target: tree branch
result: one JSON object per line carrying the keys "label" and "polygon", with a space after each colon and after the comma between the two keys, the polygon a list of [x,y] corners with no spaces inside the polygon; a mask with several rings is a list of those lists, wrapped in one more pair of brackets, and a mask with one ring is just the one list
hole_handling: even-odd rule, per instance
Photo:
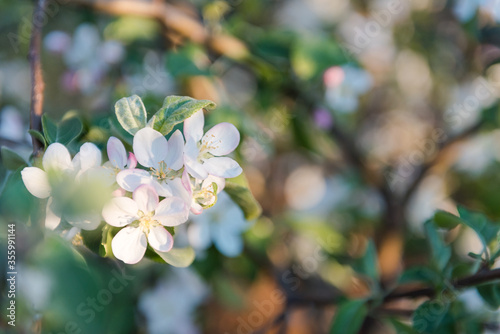
{"label": "tree branch", "polygon": [[[30,129],[38,131],[42,131],[41,119],[43,112],[44,89],[45,85],[43,77],[40,52],[41,54],[41,46],[42,22],[41,18],[44,14],[46,6],[46,0],[39,0],[36,5],[33,13],[32,32],[30,42],[28,58],[29,58],[31,70],[31,82],[32,80],[31,93],[30,122]],[[43,148],[42,144],[36,137],[32,136],[33,150],[33,155],[37,156]]]}
{"label": "tree branch", "polygon": [[[457,280],[452,283],[453,287],[459,289],[475,286],[493,281],[500,280],[500,267],[499,269],[487,270],[481,271],[473,275]],[[436,295],[436,291],[431,288],[420,288],[404,291],[395,291],[389,294],[384,298],[384,302],[390,301],[403,298],[410,298],[427,297],[431,298]]]}

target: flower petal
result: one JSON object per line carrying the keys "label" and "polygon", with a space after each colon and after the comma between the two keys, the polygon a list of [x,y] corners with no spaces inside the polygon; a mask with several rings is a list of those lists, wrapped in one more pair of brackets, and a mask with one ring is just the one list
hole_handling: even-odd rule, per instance
{"label": "flower petal", "polygon": [[65,170],[72,169],[72,165],[71,158],[70,154],[67,148],[63,145],[59,143],[54,143],[49,145],[43,157],[42,164],[45,171],[52,169],[57,170]]}
{"label": "flower petal", "polygon": [[62,217],[54,212],[52,202],[53,204],[53,199],[49,198],[47,202],[46,210],[45,227],[51,230],[55,230],[59,225]]}
{"label": "flower petal", "polygon": [[143,184],[151,184],[151,175],[147,171],[139,169],[127,169],[118,173],[116,177],[116,181],[120,187],[132,193],[138,187]]}
{"label": "flower petal", "polygon": [[212,183],[216,183],[217,185],[217,194],[218,194],[224,189],[225,185],[225,178],[209,175],[204,181],[203,179],[202,188],[204,189],[209,188],[213,191],[212,187],[211,189]]}
{"label": "flower petal", "polygon": [[81,146],[79,153],[80,165],[81,171],[85,171],[91,168],[97,167],[101,166],[102,161],[102,157],[101,152],[95,144],[91,143],[86,143]]}
{"label": "flower petal", "polygon": [[35,167],[25,167],[21,172],[22,179],[28,191],[34,196],[40,198],[45,198],[49,197],[51,192],[51,188],[48,180],[47,173],[39,168]]}
{"label": "flower petal", "polygon": [[168,146],[167,139],[159,132],[151,128],[147,127],[138,131],[135,135],[133,141],[133,148],[135,156],[140,164],[146,167],[158,168],[160,162],[164,161],[168,152]]}
{"label": "flower petal", "polygon": [[155,189],[150,185],[140,185],[133,193],[133,200],[137,203],[137,208],[145,213],[149,213],[154,211],[158,205],[159,200],[158,195]]}
{"label": "flower petal", "polygon": [[196,142],[200,141],[203,135],[204,119],[203,109],[201,109],[195,113],[184,121],[184,135],[188,141],[188,137]]}
{"label": "flower petal", "polygon": [[241,174],[242,170],[238,163],[234,160],[228,157],[214,157],[209,159],[205,160],[203,166],[208,173],[215,176],[226,178],[232,178],[237,176]]}
{"label": "flower petal", "polygon": [[107,143],[107,152],[108,158],[113,167],[123,169],[127,163],[127,156],[125,148],[122,142],[118,138],[111,136]]}
{"label": "flower petal", "polygon": [[105,221],[109,224],[116,227],[121,227],[129,224],[138,219],[138,207],[135,201],[127,197],[117,197],[112,199],[107,205],[105,205],[102,211],[102,215]]}
{"label": "flower petal", "polygon": [[134,264],[140,261],[143,257],[145,253],[147,246],[147,239],[145,235],[140,228],[130,227],[125,227],[117,233],[113,239],[111,244],[113,253],[115,256],[117,258],[128,264]]}
{"label": "flower petal", "polygon": [[84,214],[74,215],[67,216],[69,215],[65,215],[64,217],[67,221],[67,222],[75,227],[80,228],[86,230],[95,230],[100,224],[102,220],[101,221],[101,216],[100,214],[92,213],[88,213]]}
{"label": "flower petal", "polygon": [[137,164],[137,160],[135,156],[132,152],[129,152],[129,154],[127,162],[127,168],[132,169],[136,168]]}
{"label": "flower petal", "polygon": [[172,235],[162,226],[156,226],[151,228],[148,235],[148,239],[149,243],[152,247],[158,251],[162,252],[166,252],[170,251],[173,246],[174,242]]}
{"label": "flower petal", "polygon": [[216,125],[206,132],[202,140],[202,144],[207,147],[208,152],[214,155],[219,156],[225,155],[230,153],[235,150],[238,145],[240,140],[240,136],[239,132],[236,127],[232,124],[224,122]]}
{"label": "flower petal", "polygon": [[161,201],[158,205],[156,209],[155,214],[153,218],[165,226],[177,226],[187,221],[189,213],[188,208],[186,204],[181,198],[177,197],[170,197]]}
{"label": "flower petal", "polygon": [[176,130],[168,140],[168,153],[165,161],[168,167],[174,170],[180,170],[183,166],[183,160],[184,140],[182,134],[179,130]]}

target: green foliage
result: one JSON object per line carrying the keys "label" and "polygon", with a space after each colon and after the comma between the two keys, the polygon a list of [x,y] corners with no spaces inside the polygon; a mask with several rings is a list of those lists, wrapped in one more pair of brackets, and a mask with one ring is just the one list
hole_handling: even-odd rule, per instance
{"label": "green foliage", "polygon": [[45,138],[48,144],[56,143],[60,143],[64,145],[67,145],[77,138],[78,138],[84,128],[80,120],[76,117],[69,117],[64,119],[57,124],[45,115],[42,115],[42,125]]}
{"label": "green foliage", "polygon": [[438,271],[443,271],[447,265],[451,257],[451,248],[445,244],[443,240],[439,234],[433,222],[429,221],[425,223],[425,229],[432,256],[432,261]]}
{"label": "green foliage", "polygon": [[370,240],[367,245],[364,255],[360,259],[355,267],[356,271],[370,279],[373,283],[378,282],[379,278],[378,262],[377,255],[377,251],[374,244],[373,240]]}
{"label": "green foliage", "polygon": [[217,106],[212,101],[206,100],[198,100],[185,96],[168,96],[164,101],[161,108],[150,120],[148,124],[150,126],[164,135],[169,134],[177,124],[181,123],[200,109],[206,109],[210,110],[215,108]]}
{"label": "green foliage", "polygon": [[15,152],[7,147],[1,147],[1,154],[2,162],[6,169],[11,170],[16,170],[16,169],[28,166],[28,163],[20,156]]}
{"label": "green foliage", "polygon": [[436,331],[439,327],[444,318],[449,307],[449,304],[438,300],[436,301],[432,300],[430,301],[426,301],[419,306],[415,311],[413,317],[413,328],[417,330],[417,332],[422,333],[437,333]]}
{"label": "green foliage", "polygon": [[433,221],[434,221],[437,227],[448,229],[452,229],[459,225],[465,223],[460,218],[448,212],[440,210],[438,210],[434,215]]}
{"label": "green foliage", "polygon": [[349,300],[344,302],[339,305],[334,319],[332,325],[330,329],[330,334],[336,334],[340,333],[347,334],[354,334],[358,333],[362,325],[364,320],[368,313],[368,309],[365,300]]}
{"label": "green foliage", "polygon": [[175,267],[187,267],[191,265],[195,258],[195,252],[193,248],[189,247],[183,248],[173,248],[167,252],[160,252],[155,250],[157,257],[151,257],[153,260],[158,261],[158,256],[163,261]]}
{"label": "green foliage", "polygon": [[134,95],[130,97],[125,97],[117,101],[115,105],[115,112],[117,119],[123,128],[129,133],[133,135],[139,130],[146,126],[147,119],[147,115],[146,110],[140,96]]}
{"label": "green foliage", "polygon": [[27,131],[29,132],[28,133],[32,135],[32,137],[33,137],[40,141],[44,146],[45,148],[47,145],[47,143],[45,138],[42,133],[36,130],[31,129]]}
{"label": "green foliage", "polygon": [[260,205],[255,198],[248,187],[248,182],[243,174],[235,178],[226,180],[226,182],[224,190],[231,198],[242,210],[246,219],[251,220],[257,219],[262,213],[262,209]]}
{"label": "green foliage", "polygon": [[477,291],[488,305],[495,310],[497,310],[500,306],[500,285],[497,281],[496,283],[490,283],[481,285],[476,288]]}

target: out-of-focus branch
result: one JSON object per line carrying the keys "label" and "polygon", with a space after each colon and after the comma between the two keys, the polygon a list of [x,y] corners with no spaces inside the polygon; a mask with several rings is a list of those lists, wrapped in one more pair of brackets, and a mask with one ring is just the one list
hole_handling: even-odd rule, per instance
{"label": "out-of-focus branch", "polygon": [[473,135],[483,126],[484,122],[482,120],[460,133],[456,135],[451,137],[447,140],[443,142],[439,145],[439,150],[435,156],[429,161],[421,165],[418,170],[417,175],[407,189],[402,198],[402,204],[406,205],[409,200],[414,193],[418,188],[421,182],[424,178],[429,170],[437,163],[442,156],[445,151],[454,144]]}
{"label": "out-of-focus branch", "polygon": [[[500,269],[494,269],[492,270],[487,270],[481,271],[473,275],[457,280],[452,283],[453,287],[458,289],[480,285],[481,284],[495,281],[500,280]],[[410,298],[427,297],[431,298],[435,296],[436,292],[433,288],[420,288],[404,291],[395,291],[389,294],[384,298],[384,302],[390,301],[403,298]]]}
{"label": "out-of-focus branch", "polygon": [[232,36],[223,34],[211,35],[200,21],[190,16],[175,6],[162,1],[144,0],[72,0],[69,2],[90,7],[101,12],[113,15],[126,15],[157,19],[168,29],[174,31],[183,37],[197,43],[204,44],[218,54],[224,55],[231,58],[240,59],[248,56],[248,51],[243,42]]}
{"label": "out-of-focus branch", "polygon": [[[30,125],[30,129],[38,131],[42,130],[41,118],[43,113],[43,105],[45,84],[43,78],[41,59],[41,43],[42,25],[39,19],[44,13],[46,5],[46,0],[39,0],[36,5],[33,14],[33,22],[28,57],[30,62],[31,72],[31,79],[32,83],[31,90]],[[43,148],[42,144],[36,137],[32,136],[33,150],[33,155],[37,156]]]}

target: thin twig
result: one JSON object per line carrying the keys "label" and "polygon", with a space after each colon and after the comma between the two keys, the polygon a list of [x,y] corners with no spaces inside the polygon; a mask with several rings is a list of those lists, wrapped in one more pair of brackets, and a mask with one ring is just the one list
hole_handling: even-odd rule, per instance
{"label": "thin twig", "polygon": [[[31,79],[32,83],[31,90],[30,126],[31,130],[42,131],[41,119],[43,112],[44,89],[45,85],[43,77],[40,52],[41,54],[41,38],[43,22],[41,19],[44,14],[46,6],[46,0],[39,0],[36,5],[33,14],[33,23],[28,56],[30,62],[31,72]],[[33,148],[33,155],[37,156],[43,148],[42,144],[36,137],[32,136]]]}

